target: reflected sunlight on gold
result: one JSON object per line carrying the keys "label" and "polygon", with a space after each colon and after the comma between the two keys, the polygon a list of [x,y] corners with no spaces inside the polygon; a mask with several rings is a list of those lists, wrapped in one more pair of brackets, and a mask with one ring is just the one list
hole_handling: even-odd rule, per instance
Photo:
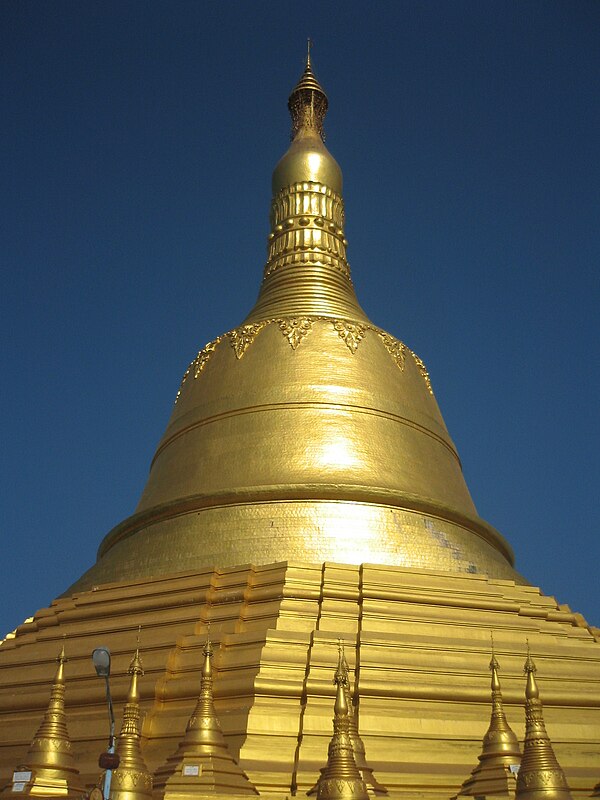
{"label": "reflected sunlight on gold", "polygon": [[323,466],[332,467],[351,467],[360,465],[359,460],[347,441],[342,439],[332,441],[323,443],[317,455],[318,462]]}

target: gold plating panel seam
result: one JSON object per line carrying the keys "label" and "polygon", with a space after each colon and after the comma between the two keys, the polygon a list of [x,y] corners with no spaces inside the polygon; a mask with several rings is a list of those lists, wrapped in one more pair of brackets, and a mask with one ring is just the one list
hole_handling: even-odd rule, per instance
{"label": "gold plating panel seam", "polygon": [[395,508],[418,514],[422,514],[458,525],[470,533],[478,536],[504,556],[510,565],[514,567],[514,554],[510,546],[496,529],[479,517],[471,516],[419,495],[404,493],[381,487],[340,484],[287,484],[283,486],[249,486],[236,492],[227,491],[195,495],[161,504],[137,513],[126,519],[109,532],[99,546],[97,555],[100,559],[115,543],[150,525],[178,516],[208,508],[265,504],[273,502],[313,502],[358,503]]}
{"label": "gold plating panel seam", "polygon": [[151,468],[161,453],[177,439],[195,429],[229,418],[243,415],[270,411],[331,410],[377,417],[401,424],[413,429],[427,436],[443,446],[450,452],[461,467],[461,463],[457,451],[443,437],[439,436],[427,428],[405,417],[373,408],[348,404],[321,403],[316,401],[309,401],[305,402],[296,402],[267,404],[238,408],[208,417],[193,423],[179,430],[159,445],[151,462]]}

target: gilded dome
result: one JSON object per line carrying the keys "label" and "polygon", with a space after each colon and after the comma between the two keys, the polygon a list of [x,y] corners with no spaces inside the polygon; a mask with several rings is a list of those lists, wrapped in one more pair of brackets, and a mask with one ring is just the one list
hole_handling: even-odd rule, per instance
{"label": "gilded dome", "polygon": [[185,374],[168,427],[153,459],[149,478],[134,515],[110,532],[100,547],[97,564],[71,588],[83,589],[104,582],[156,576],[205,567],[282,561],[376,563],[482,575],[523,581],[513,569],[512,551],[498,532],[479,518],[463,477],[459,457],[442,419],[425,366],[406,345],[371,322],[358,304],[347,263],[341,170],[322,142],[322,124],[328,101],[308,64],[289,101],[293,125],[291,147],[275,168],[267,262],[257,302],[243,323],[202,347]]}

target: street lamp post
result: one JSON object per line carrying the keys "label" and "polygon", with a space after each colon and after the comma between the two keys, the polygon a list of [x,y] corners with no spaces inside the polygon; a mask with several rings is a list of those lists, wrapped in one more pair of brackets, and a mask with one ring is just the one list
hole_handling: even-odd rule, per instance
{"label": "street lamp post", "polygon": [[109,679],[110,675],[111,658],[110,651],[105,647],[97,647],[92,654],[92,658],[97,675],[105,679],[106,695],[109,715],[110,729],[108,745],[107,751],[101,754],[99,760],[99,766],[105,770],[104,785],[103,790],[104,800],[109,800],[111,787],[112,773],[119,765],[119,756],[115,752],[115,723]]}

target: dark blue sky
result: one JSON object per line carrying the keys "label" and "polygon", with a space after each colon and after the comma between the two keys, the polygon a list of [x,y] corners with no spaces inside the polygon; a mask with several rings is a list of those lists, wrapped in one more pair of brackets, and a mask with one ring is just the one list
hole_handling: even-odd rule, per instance
{"label": "dark blue sky", "polygon": [[424,359],[479,513],[501,531],[516,551],[518,568],[530,581],[600,625],[598,509],[600,474],[600,320],[600,4],[596,0],[355,3],[36,2],[4,0],[0,5],[1,141],[0,305],[3,434],[0,461],[2,539],[0,635],[52,600],[92,563],[102,536],[134,510],[185,367],[204,343],[241,321],[255,299],[265,258],[271,169],[288,145],[287,95],[302,71],[306,37],[313,37],[315,70],[330,98],[326,141],[344,170],[349,255],[358,296],[371,319],[403,340]]}

